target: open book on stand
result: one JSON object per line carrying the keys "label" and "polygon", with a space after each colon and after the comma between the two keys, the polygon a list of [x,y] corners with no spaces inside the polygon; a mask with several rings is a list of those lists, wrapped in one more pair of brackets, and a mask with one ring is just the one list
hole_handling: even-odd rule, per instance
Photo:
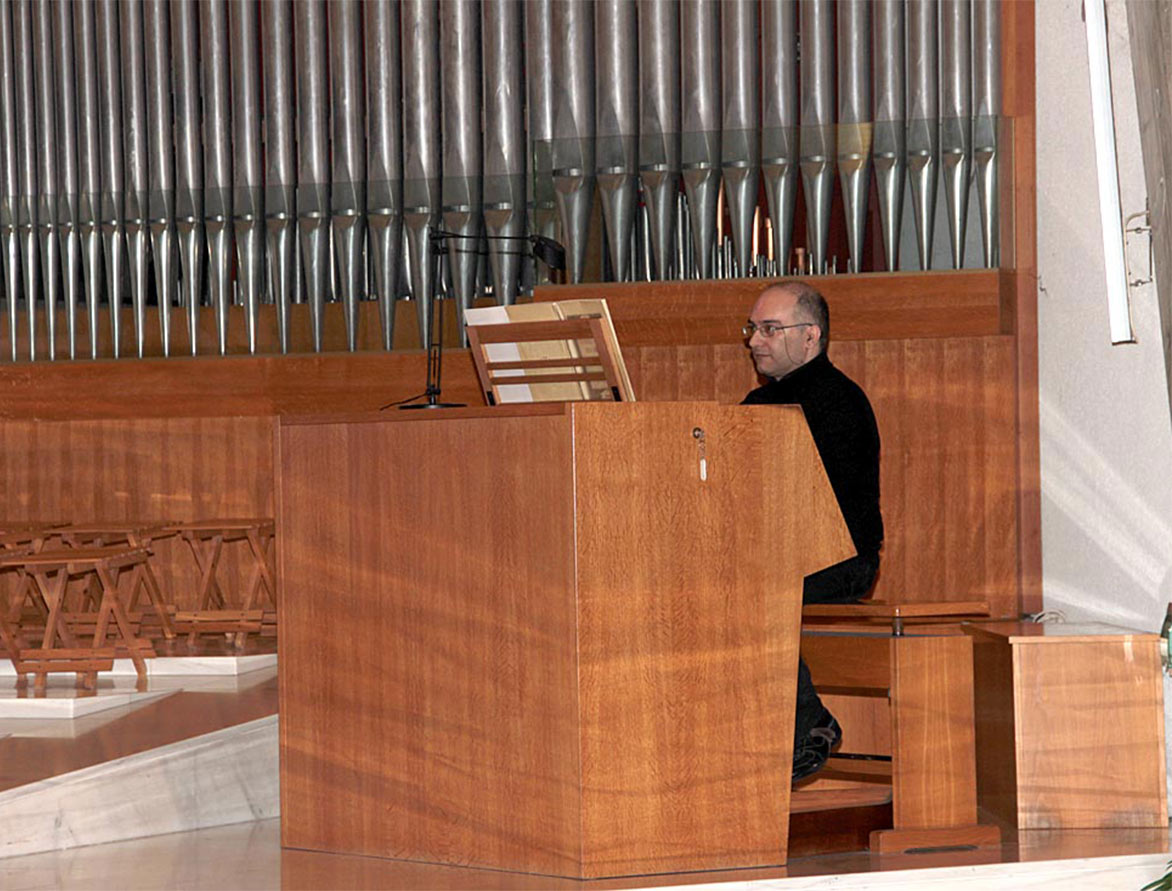
{"label": "open book on stand", "polygon": [[465,315],[469,342],[487,404],[563,401],[634,401],[634,394],[606,302],[601,298],[467,309]]}

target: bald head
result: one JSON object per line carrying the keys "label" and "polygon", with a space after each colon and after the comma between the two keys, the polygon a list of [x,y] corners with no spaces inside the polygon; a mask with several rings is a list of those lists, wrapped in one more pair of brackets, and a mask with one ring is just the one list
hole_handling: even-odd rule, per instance
{"label": "bald head", "polygon": [[759,374],[775,379],[780,379],[824,351],[828,339],[829,327],[829,314],[825,300],[815,289],[801,282],[787,282],[769,286],[761,292],[750,314],[749,321],[754,330],[748,342]]}

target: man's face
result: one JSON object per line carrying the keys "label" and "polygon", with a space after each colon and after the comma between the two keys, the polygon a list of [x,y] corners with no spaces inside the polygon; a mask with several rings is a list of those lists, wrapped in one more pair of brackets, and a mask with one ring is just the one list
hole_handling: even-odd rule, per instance
{"label": "man's face", "polygon": [[[798,312],[796,295],[782,289],[769,289],[756,300],[748,321],[757,328],[748,342],[758,373],[772,379],[780,379],[818,355],[819,327],[808,323]],[[768,326],[796,326],[779,328],[768,338],[762,330]]]}

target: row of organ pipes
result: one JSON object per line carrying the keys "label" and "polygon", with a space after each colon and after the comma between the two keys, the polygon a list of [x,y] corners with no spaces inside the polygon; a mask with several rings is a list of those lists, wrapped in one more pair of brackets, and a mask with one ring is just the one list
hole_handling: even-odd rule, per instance
{"label": "row of organ pipes", "polygon": [[[567,280],[583,280],[596,199],[601,205],[603,267],[612,281],[792,274],[796,195],[803,190],[805,243],[796,272],[836,271],[826,253],[836,176],[849,248],[845,271],[858,272],[874,175],[886,269],[931,267],[939,185],[944,191],[952,266],[963,265],[970,190],[976,194],[983,266],[998,266],[997,176],[1000,75],[998,0],[247,0],[0,0],[0,262],[12,359],[60,359],[56,326],[67,327],[68,358],[99,356],[101,339],[141,356],[153,325],[164,355],[212,351],[196,341],[201,306],[213,307],[218,352],[228,351],[228,318],[244,318],[248,348],[255,352],[263,304],[273,304],[280,349],[289,349],[290,305],[307,302],[314,349],[321,350],[323,306],[342,303],[348,348],[358,346],[359,301],[378,301],[383,348],[392,348],[396,300],[415,299],[421,344],[429,341],[431,294],[450,294],[461,309],[487,293],[506,305],[546,275],[518,247],[533,232],[561,241],[568,251]],[[911,216],[915,259],[901,261],[900,234]],[[436,258],[430,232],[448,231],[446,255]]]}

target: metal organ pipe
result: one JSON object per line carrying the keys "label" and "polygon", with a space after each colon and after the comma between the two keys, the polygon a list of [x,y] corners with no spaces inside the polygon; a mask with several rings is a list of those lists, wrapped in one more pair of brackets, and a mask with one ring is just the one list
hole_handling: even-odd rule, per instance
{"label": "metal organ pipe", "polygon": [[74,61],[72,4],[55,2],[52,6],[52,30],[56,68],[57,151],[60,174],[60,194],[57,211],[63,268],[65,313],[69,359],[77,357],[77,310],[81,296],[81,251],[79,227],[79,173],[75,123],[77,116],[76,86]]}
{"label": "metal organ pipe", "polygon": [[478,0],[444,0],[440,3],[443,118],[442,217],[445,230],[458,234],[445,243],[463,337],[463,314],[476,297],[476,279],[479,260],[483,201],[481,121],[480,32],[480,10]]}
{"label": "metal organ pipe", "polygon": [[388,0],[369,0],[364,4],[366,52],[368,136],[367,150],[368,199],[368,217],[376,292],[379,302],[383,348],[390,351],[394,341],[395,311],[401,265],[403,195],[402,176],[401,80],[400,65],[399,5]]}
{"label": "metal organ pipe", "polygon": [[772,224],[773,253],[781,275],[788,275],[799,163],[798,132],[797,41],[797,0],[763,0],[762,73],[763,78],[761,150],[769,213]]}
{"label": "metal organ pipe", "polygon": [[365,240],[366,182],[367,174],[363,127],[363,84],[361,27],[362,12],[359,0],[334,0],[329,6],[331,69],[333,89],[333,163],[331,193],[331,212],[348,350],[355,351],[358,344],[358,305],[365,281],[364,245]]}
{"label": "metal organ pipe", "polygon": [[[32,13],[30,0],[17,0],[13,4],[13,45],[15,61],[16,133],[19,184],[16,219],[21,248],[29,360],[36,360],[36,300],[40,287],[40,274],[37,229],[38,222],[37,193],[37,155],[34,76],[33,67]],[[11,333],[15,339],[16,326]]]}
{"label": "metal organ pipe", "polygon": [[190,354],[194,356],[198,352],[199,310],[203,288],[204,260],[204,204],[202,152],[200,143],[199,76],[197,60],[198,38],[197,10],[194,0],[175,0],[170,7],[171,19],[175,139],[176,193],[175,207],[183,278],[183,301],[187,311],[187,325]]}
{"label": "metal organ pipe", "polygon": [[832,7],[829,0],[800,0],[801,60],[800,160],[806,203],[807,245],[815,274],[821,274],[825,268],[833,185],[833,158],[835,154],[834,101],[834,37],[832,29]]}
{"label": "metal organ pipe", "polygon": [[638,64],[637,51],[638,31],[634,0],[596,0],[595,11],[596,59],[596,81],[595,168],[614,279],[622,282],[632,278],[631,242],[636,203],[638,104]]}
{"label": "metal organ pipe", "polygon": [[20,244],[17,223],[17,206],[19,198],[18,164],[16,138],[15,80],[12,35],[12,4],[0,4],[0,136],[0,172],[2,176],[2,194],[0,198],[0,236],[3,240],[5,284],[8,302],[8,327],[12,361],[18,360],[18,299],[21,289],[20,258]]}
{"label": "metal organ pipe", "polygon": [[971,3],[967,0],[940,0],[940,45],[941,163],[944,176],[944,188],[948,215],[953,267],[959,269],[964,263],[965,230],[968,212],[968,195],[972,158],[971,75]]}
{"label": "metal organ pipe", "polygon": [[297,212],[307,299],[309,306],[313,351],[321,352],[324,304],[330,283],[329,248],[330,244],[329,215],[330,209],[328,83],[326,39],[326,13],[324,0],[298,0],[294,5],[295,62],[297,71],[298,151]]}
{"label": "metal organ pipe", "polygon": [[264,47],[264,116],[266,132],[264,209],[272,293],[276,310],[279,347],[282,353],[289,352],[291,304],[295,301],[297,256],[295,230],[296,208],[293,71],[292,0],[263,0],[261,7],[261,34]]}
{"label": "metal organ pipe", "polygon": [[721,99],[720,0],[696,0],[681,5],[681,44],[687,47],[681,58],[682,127],[681,144],[681,161],[692,234],[695,266],[700,279],[712,278],[717,224],[717,207],[720,188],[721,138]]}
{"label": "metal organ pipe", "polygon": [[722,108],[721,159],[726,200],[728,205],[739,276],[748,276],[755,260],[752,254],[752,232],[759,187],[760,155],[758,4],[753,0],[726,0],[722,5]]}
{"label": "metal organ pipe", "polygon": [[403,90],[403,130],[411,136],[403,142],[404,186],[404,226],[409,247],[409,269],[412,295],[415,299],[421,345],[428,345],[431,329],[430,304],[437,268],[431,249],[429,229],[440,222],[441,194],[441,153],[438,8],[434,0],[403,0],[401,7],[402,82]]}
{"label": "metal organ pipe", "polygon": [[1000,4],[994,0],[973,0],[973,57],[972,62],[973,84],[973,156],[981,223],[984,265],[993,269],[1000,264],[999,241],[997,168],[999,159],[999,144],[998,124],[1001,111],[1000,27]]}
{"label": "metal organ pipe", "polygon": [[57,152],[58,145],[52,12],[48,0],[37,0],[32,7],[32,27],[35,58],[35,95],[37,114],[38,189],[35,201],[44,288],[47,353],[50,360],[56,359],[56,316],[60,295],[60,253],[58,217],[59,175]]}
{"label": "metal organ pipe", "polygon": [[81,3],[74,6],[74,40],[77,75],[77,134],[79,173],[79,221],[91,359],[99,356],[99,310],[102,286],[101,233],[99,228],[101,179],[98,122],[99,107],[97,75],[96,28],[92,3]]}
{"label": "metal organ pipe", "polygon": [[552,6],[551,29],[551,54],[553,113],[552,175],[567,257],[567,268],[572,284],[583,280],[595,181],[595,132],[594,19],[592,5],[588,0],[556,0]]}
{"label": "metal organ pipe", "polygon": [[873,9],[874,111],[874,137],[872,153],[878,193],[880,220],[887,271],[894,271],[899,266],[899,245],[906,166],[904,0],[876,0]]}
{"label": "metal organ pipe", "polygon": [[204,225],[209,263],[207,286],[216,318],[216,343],[220,355],[227,354],[227,309],[232,301],[232,134],[229,88],[229,46],[227,42],[227,0],[199,0],[199,69],[203,76],[204,140]]}
{"label": "metal organ pipe", "polygon": [[120,8],[120,37],[123,95],[125,169],[127,186],[124,209],[127,245],[129,249],[129,261],[136,355],[141,358],[145,353],[146,311],[149,269],[148,153],[144,43],[144,11],[142,3],[126,3]]}
{"label": "metal organ pipe", "polygon": [[261,122],[262,118],[261,83],[259,65],[260,47],[256,4],[251,2],[231,2],[228,9],[231,66],[232,114],[234,145],[232,212],[237,261],[237,287],[244,306],[247,344],[250,353],[256,353],[259,304],[264,290],[264,271],[265,267],[263,225],[264,219]]}
{"label": "metal organ pipe", "polygon": [[838,7],[838,135],[837,158],[842,190],[849,250],[848,272],[861,272],[862,249],[869,193],[869,175],[872,138],[871,67],[870,61],[871,33],[870,22],[871,0],[842,0]]}
{"label": "metal organ pipe", "polygon": [[640,176],[650,224],[650,236],[654,260],[655,278],[662,280],[678,277],[681,272],[676,260],[677,197],[679,193],[681,165],[680,138],[680,38],[679,5],[671,0],[644,0],[638,7],[640,138],[638,150]]}
{"label": "metal organ pipe", "polygon": [[488,246],[496,301],[502,305],[513,304],[519,291],[522,250],[518,241],[525,233],[526,211],[526,147],[523,113],[525,94],[521,55],[522,33],[522,3],[518,0],[486,0],[483,7],[483,53],[485,112],[484,153],[484,218],[487,233],[491,236]]}
{"label": "metal organ pipe", "polygon": [[176,253],[174,153],[171,135],[173,127],[171,93],[169,0],[145,0],[143,7],[143,25],[145,49],[147,132],[148,148],[148,197],[147,216],[151,239],[160,335],[160,348],[165,357],[171,353],[171,309],[175,302],[177,278]]}
{"label": "metal organ pipe", "polygon": [[[553,124],[551,32],[552,24],[552,0],[525,0],[524,5],[524,32],[527,103],[527,158],[528,182],[527,194],[530,232],[551,238],[557,235],[558,216],[554,196],[552,157]],[[533,264],[533,282],[548,282],[548,271],[540,264]]]}
{"label": "metal organ pipe", "polygon": [[931,266],[939,155],[939,120],[937,46],[937,0],[908,0],[906,9],[907,21],[907,72],[908,118],[906,151],[920,264],[922,270]]}

